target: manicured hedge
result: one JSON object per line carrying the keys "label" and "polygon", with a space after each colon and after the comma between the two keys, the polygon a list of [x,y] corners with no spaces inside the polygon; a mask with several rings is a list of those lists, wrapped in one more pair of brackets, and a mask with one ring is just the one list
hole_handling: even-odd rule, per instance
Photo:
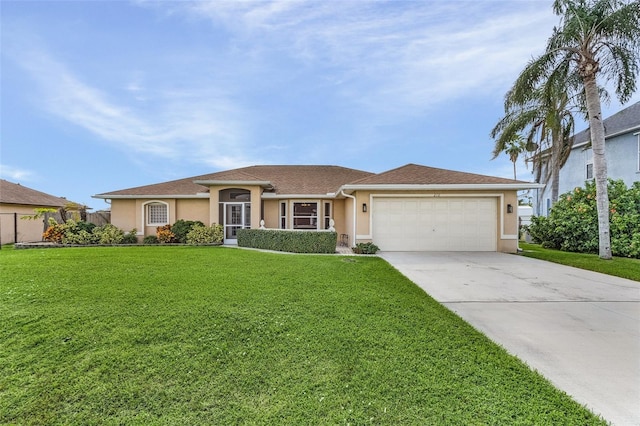
{"label": "manicured hedge", "polygon": [[297,253],[335,253],[337,242],[337,233],[325,231],[298,231],[267,229],[242,229],[238,231],[237,238],[238,246]]}

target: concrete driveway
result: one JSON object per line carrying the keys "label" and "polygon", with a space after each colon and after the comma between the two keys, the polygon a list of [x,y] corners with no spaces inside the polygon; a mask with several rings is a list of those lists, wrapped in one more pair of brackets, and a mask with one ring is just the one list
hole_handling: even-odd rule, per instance
{"label": "concrete driveway", "polygon": [[379,255],[441,303],[540,373],[576,400],[615,425],[640,425],[640,283],[515,255],[499,253],[443,252],[380,252]]}

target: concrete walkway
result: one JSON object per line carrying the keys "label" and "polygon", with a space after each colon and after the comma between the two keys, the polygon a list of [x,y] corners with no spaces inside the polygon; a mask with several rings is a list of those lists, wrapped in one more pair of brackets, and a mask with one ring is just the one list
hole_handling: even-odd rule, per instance
{"label": "concrete walkway", "polygon": [[614,425],[640,425],[640,282],[623,279],[519,256],[500,253],[435,253],[382,252],[378,254],[433,297],[511,353],[517,356],[579,402]]}

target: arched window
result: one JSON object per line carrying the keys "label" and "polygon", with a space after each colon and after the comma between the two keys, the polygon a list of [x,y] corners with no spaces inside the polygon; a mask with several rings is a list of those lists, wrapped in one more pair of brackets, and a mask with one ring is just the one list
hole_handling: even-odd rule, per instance
{"label": "arched window", "polygon": [[159,226],[169,224],[168,204],[163,202],[153,201],[145,205],[145,218],[147,226]]}

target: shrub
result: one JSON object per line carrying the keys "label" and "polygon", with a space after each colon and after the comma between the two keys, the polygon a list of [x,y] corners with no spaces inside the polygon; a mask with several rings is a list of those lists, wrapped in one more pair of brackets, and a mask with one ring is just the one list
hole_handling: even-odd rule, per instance
{"label": "shrub", "polygon": [[211,226],[207,227],[203,225],[195,224],[186,236],[186,243],[193,245],[202,244],[218,244],[223,242],[223,226],[218,224],[212,224]]}
{"label": "shrub", "polygon": [[123,241],[124,237],[124,232],[115,226],[111,224],[106,224],[99,227],[94,228],[93,233],[97,238],[97,244],[119,244]]}
{"label": "shrub", "polygon": [[240,229],[238,232],[238,246],[297,253],[335,253],[337,242],[337,233],[325,231],[299,231],[268,229]]}
{"label": "shrub", "polygon": [[42,236],[44,241],[47,241],[55,243],[61,243],[64,236],[65,228],[63,224],[59,224],[52,218],[48,218],[48,227],[45,231]]}
{"label": "shrub", "polygon": [[137,236],[136,235],[137,231],[136,227],[129,232],[124,235],[122,242],[124,244],[137,244],[138,242]]}
{"label": "shrub", "polygon": [[171,243],[175,241],[175,235],[171,230],[171,225],[165,225],[156,228],[156,235],[159,243]]}
{"label": "shrub", "polygon": [[204,223],[200,221],[188,221],[180,219],[174,223],[171,227],[171,231],[175,237],[175,242],[182,243],[187,243],[187,237],[188,233],[192,230],[194,226],[199,225],[197,226],[205,227]]}
{"label": "shrub", "polygon": [[[541,243],[544,247],[576,252],[596,253],[598,249],[598,226],[595,182],[587,182],[585,188],[578,188],[561,196],[559,200],[553,207],[548,218],[540,217],[533,217],[529,230],[534,242]],[[635,257],[640,258],[640,182],[634,182],[631,188],[627,188],[622,180],[617,181],[609,180],[608,189],[610,207],[610,232],[612,253],[617,256]]]}
{"label": "shrub", "polygon": [[148,235],[143,238],[143,244],[148,244],[146,245],[153,244],[159,244],[159,240],[158,240],[157,236],[153,235]]}
{"label": "shrub", "polygon": [[379,247],[371,242],[366,242],[368,243],[357,243],[355,247],[352,248],[353,252],[357,254],[373,254],[377,253],[378,250],[379,252]]}

